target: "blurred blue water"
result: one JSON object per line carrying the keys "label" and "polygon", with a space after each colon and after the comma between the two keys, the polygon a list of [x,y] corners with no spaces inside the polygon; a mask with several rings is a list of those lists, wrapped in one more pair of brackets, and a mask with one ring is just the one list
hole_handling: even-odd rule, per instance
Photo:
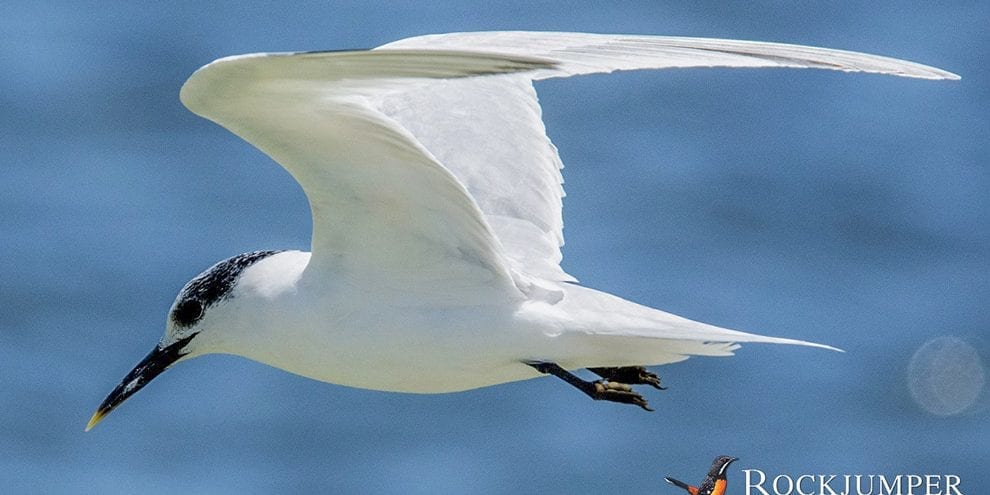
{"label": "blurred blue water", "polygon": [[[297,3],[290,9],[263,2],[174,2],[162,7],[118,2],[11,2],[0,15],[0,230],[4,255],[0,275],[0,487],[12,493],[258,493],[341,492],[382,493],[671,493],[661,476],[699,479],[716,453],[742,457],[730,472],[732,490],[742,493],[740,467],[792,473],[954,473],[973,491],[986,481],[989,430],[987,393],[965,414],[945,418],[928,415],[913,402],[905,380],[914,350],[938,335],[958,335],[990,360],[988,296],[990,260],[990,121],[987,59],[989,6],[978,2],[921,6],[851,2],[810,5],[697,2],[679,6],[645,2],[561,8],[555,2],[463,3],[415,7],[412,2]],[[81,428],[103,396],[158,339],[175,292],[203,268],[230,255],[261,248],[307,248],[310,226],[305,198],[290,177],[259,152],[180,106],[177,89],[194,69],[219,56],[257,51],[360,48],[423,33],[508,28],[689,35],[785,41],[880,53],[936,65],[963,75],[961,82],[931,82],[814,71],[692,70],[595,76],[539,84],[548,129],[567,165],[565,268],[585,284],[703,321],[762,333],[828,342],[848,353],[749,345],[731,359],[700,358],[659,369],[672,390],[647,394],[657,413],[589,401],[555,380],[544,379],[443,396],[412,396],[356,390],[313,382],[236,358],[215,355],[172,369],[88,435]]]}

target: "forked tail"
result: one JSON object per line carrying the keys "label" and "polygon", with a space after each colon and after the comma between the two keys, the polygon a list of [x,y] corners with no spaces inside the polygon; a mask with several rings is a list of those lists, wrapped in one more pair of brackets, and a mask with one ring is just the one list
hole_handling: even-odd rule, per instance
{"label": "forked tail", "polygon": [[697,495],[698,492],[698,488],[687,484],[683,482],[673,478],[669,477],[664,477],[665,481],[673,485],[681,488],[685,490],[692,495]]}

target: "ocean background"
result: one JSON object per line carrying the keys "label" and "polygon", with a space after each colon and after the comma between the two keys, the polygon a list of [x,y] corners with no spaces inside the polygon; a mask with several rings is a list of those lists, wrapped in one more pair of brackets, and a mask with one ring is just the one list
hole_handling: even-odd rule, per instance
{"label": "ocean background", "polygon": [[[985,383],[990,355],[990,29],[990,3],[805,2],[489,2],[39,2],[5,1],[0,18],[0,489],[3,493],[453,493],[679,493],[662,476],[698,483],[719,453],[742,458],[729,469],[729,493],[744,494],[742,469],[760,469],[770,474],[956,474],[965,493],[976,494],[989,482],[990,396]],[[309,247],[310,221],[305,196],[287,173],[258,151],[221,128],[186,111],[177,98],[180,85],[197,67],[223,56],[250,52],[366,48],[418,34],[499,28],[720,37],[789,42],[877,53],[933,65],[961,74],[961,81],[929,81],[807,70],[700,69],[639,72],[546,81],[537,85],[549,134],[561,151],[566,177],[564,267],[584,284],[694,319],[748,331],[829,343],[848,352],[749,344],[731,358],[698,358],[654,369],[671,389],[643,391],[657,412],[589,400],[557,379],[545,378],[440,396],[382,393],[319,383],[239,358],[210,355],[172,368],[88,434],[82,430],[96,405],[161,337],[167,310],[183,283],[217,261],[248,250]]]}

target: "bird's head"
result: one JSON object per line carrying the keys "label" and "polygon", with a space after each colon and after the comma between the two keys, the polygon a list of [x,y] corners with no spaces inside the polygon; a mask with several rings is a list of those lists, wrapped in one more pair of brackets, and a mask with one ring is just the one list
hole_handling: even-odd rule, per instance
{"label": "bird's head", "polygon": [[713,478],[722,479],[726,478],[726,472],[729,465],[733,462],[738,460],[738,458],[722,455],[724,456],[719,456],[714,459],[710,470],[708,476]]}
{"label": "bird's head", "polygon": [[238,255],[216,264],[188,282],[178,294],[168,314],[165,334],[151,352],[134,367],[103,401],[91,418],[86,428],[88,432],[114,409],[156,377],[177,362],[216,350],[224,335],[224,329],[230,325],[220,323],[229,320],[225,316],[236,286],[245,269],[279,251],[259,251]]}

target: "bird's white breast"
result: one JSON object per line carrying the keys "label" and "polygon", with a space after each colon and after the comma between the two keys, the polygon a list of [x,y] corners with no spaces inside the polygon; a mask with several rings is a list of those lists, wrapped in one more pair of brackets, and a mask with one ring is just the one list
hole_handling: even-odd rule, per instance
{"label": "bird's white breast", "polygon": [[552,338],[538,325],[520,319],[518,313],[522,300],[479,287],[460,305],[433,304],[417,295],[352,284],[326,275],[322,280],[309,280],[304,274],[309,254],[291,250],[271,256],[246,270],[236,285],[234,296],[220,310],[224,324],[210,330],[228,334],[228,338],[213,338],[214,345],[207,352],[233,353],[315,380],[369,389],[423,393],[452,392],[538,376],[532,369],[519,363],[527,349],[545,347],[544,341]]}

